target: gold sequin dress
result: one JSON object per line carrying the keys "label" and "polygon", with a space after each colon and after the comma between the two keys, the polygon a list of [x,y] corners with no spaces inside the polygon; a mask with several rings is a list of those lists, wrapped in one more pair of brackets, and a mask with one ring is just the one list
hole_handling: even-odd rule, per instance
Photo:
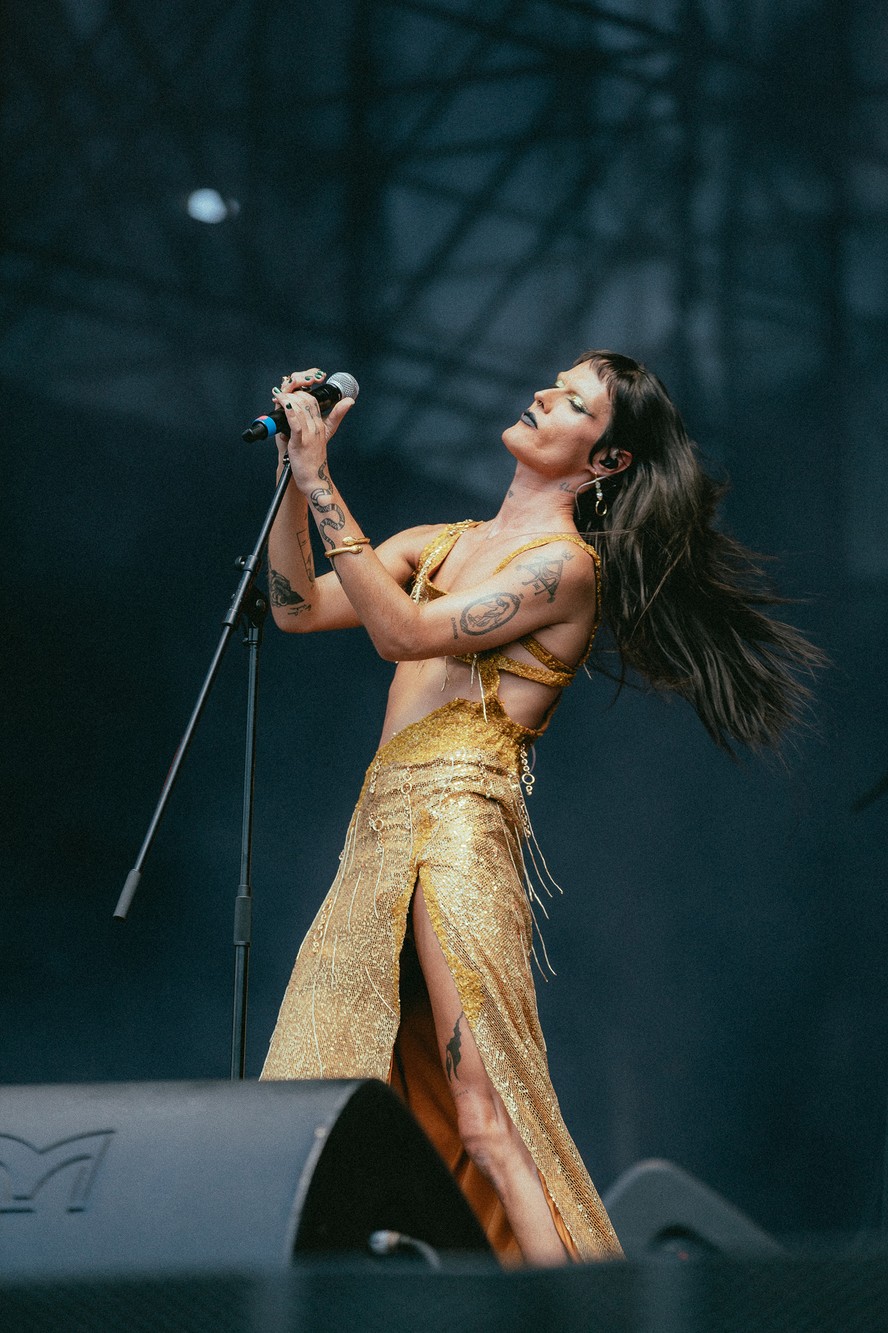
{"label": "gold sequin dress", "polygon": [[[440,1064],[427,994],[411,943],[408,912],[418,883],[487,1072],[536,1163],[557,1228],[570,1252],[580,1259],[616,1258],[622,1252],[605,1211],[563,1121],[549,1075],[531,971],[534,887],[525,865],[538,866],[520,783],[527,747],[540,733],[517,724],[506,714],[497,696],[501,669],[560,688],[575,673],[528,635],[522,642],[540,666],[516,661],[495,650],[476,656],[480,699],[454,699],[397,733],[374,755],[350,823],[337,875],[299,951],[261,1076],[266,1079],[375,1077],[390,1082],[403,1096],[449,1165],[502,1257],[517,1257],[517,1247],[493,1189],[467,1157],[458,1138],[451,1097]],[[463,522],[438,533],[422,554],[412,594],[418,601],[439,595],[430,578],[469,523]],[[498,568],[528,549],[554,540],[548,535],[515,550]],[[560,539],[575,542],[598,563],[594,550],[571,533]]]}

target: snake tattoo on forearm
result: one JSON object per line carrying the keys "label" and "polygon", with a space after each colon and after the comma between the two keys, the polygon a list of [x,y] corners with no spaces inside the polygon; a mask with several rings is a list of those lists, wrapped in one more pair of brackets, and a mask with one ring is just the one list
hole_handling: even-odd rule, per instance
{"label": "snake tattoo on forearm", "polygon": [[[327,499],[332,500],[333,492],[329,485],[316,487],[309,495],[309,500],[316,513],[326,516],[319,520],[319,529],[322,540],[327,547],[331,548],[336,545],[336,538],[333,534],[340,531],[345,525],[344,515],[340,506],[334,502],[324,503]],[[329,479],[323,463],[318,470],[318,478],[326,483]]]}

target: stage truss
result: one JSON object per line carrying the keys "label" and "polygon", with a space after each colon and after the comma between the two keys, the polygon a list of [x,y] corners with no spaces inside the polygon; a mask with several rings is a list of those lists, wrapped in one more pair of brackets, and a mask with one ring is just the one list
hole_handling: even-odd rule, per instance
{"label": "stage truss", "polygon": [[[884,408],[865,389],[880,377],[886,331],[886,242],[885,16],[873,2],[848,10],[836,0],[790,2],[654,0],[598,5],[572,0],[475,4],[467,0],[334,0],[315,24],[273,0],[149,7],[92,0],[44,1],[9,14],[3,123],[6,162],[3,326],[6,372],[14,386],[40,385],[51,399],[118,410],[149,423],[198,415],[210,430],[230,434],[284,370],[304,361],[355,371],[364,389],[360,427],[350,426],[353,447],[439,475],[455,475],[480,495],[492,494],[502,478],[485,445],[527,405],[530,393],[583,346],[614,346],[643,355],[659,370],[716,456],[731,460],[742,435],[738,423],[758,396],[810,387],[827,436],[859,439],[858,403],[871,441],[884,423]],[[199,185],[239,202],[238,215],[214,227],[190,219],[183,201]],[[868,487],[888,499],[879,450],[857,444]],[[853,366],[854,401],[843,387]]]}

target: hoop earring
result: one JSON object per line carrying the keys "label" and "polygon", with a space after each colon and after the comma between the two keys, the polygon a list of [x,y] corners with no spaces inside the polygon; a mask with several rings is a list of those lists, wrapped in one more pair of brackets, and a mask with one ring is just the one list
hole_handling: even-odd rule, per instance
{"label": "hoop earring", "polygon": [[594,484],[594,480],[590,480],[580,485],[574,492],[574,506],[578,524],[580,519],[579,495],[586,489]]}
{"label": "hoop earring", "polygon": [[603,495],[601,478],[595,478],[591,480],[581,484],[574,493],[575,497],[575,507],[579,514],[579,509],[578,498],[582,491],[594,485],[596,496],[596,502],[594,508],[595,514],[599,517],[604,517],[608,512],[608,505]]}

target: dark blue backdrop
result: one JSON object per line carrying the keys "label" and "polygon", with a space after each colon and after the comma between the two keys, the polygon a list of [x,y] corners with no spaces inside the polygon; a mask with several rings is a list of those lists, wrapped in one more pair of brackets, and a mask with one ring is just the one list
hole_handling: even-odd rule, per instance
{"label": "dark blue backdrop", "polygon": [[[228,1063],[232,905],[237,883],[245,654],[233,644],[128,923],[110,921],[237,579],[232,562],[250,545],[271,491],[271,458],[242,447],[238,433],[283,370],[302,362],[355,370],[363,397],[336,443],[336,479],[374,540],[410,523],[489,515],[507,474],[498,433],[579,346],[616,344],[662,371],[715,468],[732,474],[727,520],[744,541],[774,554],[791,616],[833,656],[818,685],[812,732],[793,739],[783,759],[725,760],[684,704],[583,679],[568,693],[538,757],[533,823],[565,898],[554,903],[545,938],[559,977],[539,989],[553,1072],[569,1126],[601,1188],[641,1156],[671,1157],[779,1234],[853,1232],[881,1225],[888,1009],[883,867],[888,796],[855,815],[851,805],[888,767],[884,394],[886,203],[883,16],[864,5],[842,29],[830,4],[748,8],[669,6],[513,6],[487,21],[466,5],[334,5],[343,41],[303,68],[300,86],[272,98],[257,77],[290,7],[243,3],[158,13],[69,2],[53,11],[55,45],[45,54],[43,5],[11,18],[3,135],[11,150],[3,251],[6,448],[3,688],[6,707],[0,1077],[6,1082],[225,1077]],[[248,1072],[256,1074],[300,936],[332,876],[349,812],[376,741],[389,671],[359,631],[313,640],[268,633],[263,652],[255,861],[256,915]],[[214,230],[185,217],[187,189],[209,183],[242,195],[240,215]],[[342,148],[305,186],[305,144]],[[249,194],[264,170],[277,188]]]}

